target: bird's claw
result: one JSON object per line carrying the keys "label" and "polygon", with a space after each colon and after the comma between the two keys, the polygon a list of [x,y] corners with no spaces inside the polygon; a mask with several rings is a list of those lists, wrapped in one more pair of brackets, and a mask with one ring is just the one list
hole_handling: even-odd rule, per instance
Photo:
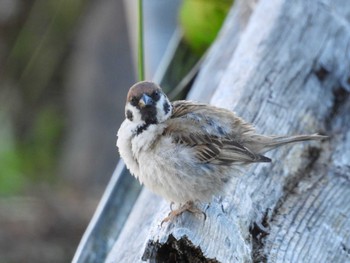
{"label": "bird's claw", "polygon": [[205,221],[207,217],[205,213],[205,212],[196,207],[192,201],[190,201],[179,207],[178,209],[172,210],[172,205],[174,204],[173,201],[170,205],[171,211],[168,215],[168,216],[163,219],[161,223],[161,225],[162,227],[163,223],[171,221],[183,213],[183,212],[188,211],[194,214],[203,214],[204,218],[204,222]]}

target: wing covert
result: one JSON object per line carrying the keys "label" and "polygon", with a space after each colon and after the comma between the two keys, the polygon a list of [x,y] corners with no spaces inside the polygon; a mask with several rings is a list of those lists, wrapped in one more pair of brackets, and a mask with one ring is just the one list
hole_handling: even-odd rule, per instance
{"label": "wing covert", "polygon": [[[174,143],[179,144],[193,148],[196,157],[200,163],[209,163],[225,165],[230,165],[237,162],[243,163],[260,162],[270,162],[270,159],[262,155],[254,153],[234,138],[234,133],[231,133],[229,127],[225,127],[218,125],[217,117],[216,119],[212,116],[217,108],[213,107],[210,111],[210,114],[205,114],[209,105],[192,103],[188,101],[178,101],[173,104],[173,115],[167,122],[167,127],[162,135],[171,136]],[[231,118],[235,118],[234,114],[228,111],[227,115],[232,114]],[[252,129],[250,126],[246,128],[248,132]],[[232,122],[238,121],[234,119]]]}

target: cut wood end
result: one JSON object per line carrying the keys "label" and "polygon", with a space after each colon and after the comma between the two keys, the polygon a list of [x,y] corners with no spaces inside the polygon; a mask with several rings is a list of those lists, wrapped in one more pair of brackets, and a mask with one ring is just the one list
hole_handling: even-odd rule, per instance
{"label": "cut wood end", "polygon": [[168,237],[167,241],[163,244],[157,241],[149,240],[146,246],[142,259],[144,261],[148,260],[158,262],[193,262],[216,263],[221,263],[215,259],[206,258],[203,254],[202,250],[199,246],[195,246],[186,236],[182,236],[178,241],[171,233]]}

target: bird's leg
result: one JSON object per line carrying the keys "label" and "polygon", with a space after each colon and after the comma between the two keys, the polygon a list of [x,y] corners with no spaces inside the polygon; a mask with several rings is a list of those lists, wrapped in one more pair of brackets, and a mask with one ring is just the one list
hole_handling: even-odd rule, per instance
{"label": "bird's leg", "polygon": [[203,214],[204,216],[204,220],[206,220],[206,214],[197,207],[195,206],[193,201],[188,201],[177,209],[173,210],[171,208],[171,212],[170,212],[167,217],[162,220],[161,225],[165,222],[171,221],[181,214],[186,211],[188,211],[195,214]]}

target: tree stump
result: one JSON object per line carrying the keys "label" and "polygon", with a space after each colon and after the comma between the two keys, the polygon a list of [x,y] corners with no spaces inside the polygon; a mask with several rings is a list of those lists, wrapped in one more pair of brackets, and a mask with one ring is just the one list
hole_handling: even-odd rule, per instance
{"label": "tree stump", "polygon": [[125,225],[106,262],[141,262],[145,259],[154,262],[350,262],[350,102],[349,98],[350,84],[350,5],[344,0],[329,0],[315,1],[261,0],[257,2],[240,0],[233,8],[218,39],[210,51],[190,94],[190,99],[206,100],[215,105],[233,110],[246,120],[254,124],[261,134],[304,134],[317,132],[328,135],[329,139],[323,142],[302,143],[284,147],[269,153],[272,163],[254,165],[232,183],[232,189],[227,196],[215,197],[209,205],[205,204],[201,207],[206,214],[207,219],[186,212],[171,223],[159,224],[169,211],[169,205],[163,200],[144,189],[137,201]]}

